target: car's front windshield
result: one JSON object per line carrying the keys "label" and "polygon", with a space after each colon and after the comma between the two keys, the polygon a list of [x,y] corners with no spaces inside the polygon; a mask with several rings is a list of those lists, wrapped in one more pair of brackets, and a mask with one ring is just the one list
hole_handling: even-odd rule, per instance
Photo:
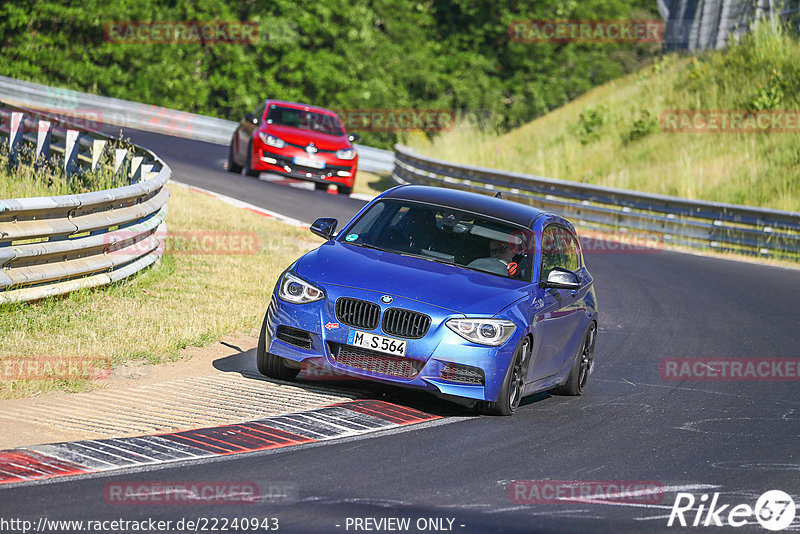
{"label": "car's front windshield", "polygon": [[336,136],[342,136],[344,133],[337,119],[331,115],[299,109],[279,106],[272,104],[269,109],[266,120],[268,124],[273,124],[292,127],[321,133]]}
{"label": "car's front windshield", "polygon": [[428,260],[441,262],[515,279],[530,281],[534,241],[533,233],[528,229],[488,217],[455,209],[409,201],[383,200],[376,203],[358,218],[355,224],[338,238],[342,243],[421,257]]}

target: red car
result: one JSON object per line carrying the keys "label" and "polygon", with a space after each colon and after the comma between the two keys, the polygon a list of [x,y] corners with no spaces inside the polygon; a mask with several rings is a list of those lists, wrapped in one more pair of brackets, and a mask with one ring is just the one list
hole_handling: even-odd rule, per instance
{"label": "red car", "polygon": [[248,175],[257,176],[262,172],[278,173],[285,176],[314,182],[317,189],[327,189],[329,184],[336,184],[339,194],[349,195],[352,191],[358,164],[358,155],[352,143],[361,139],[357,133],[348,134],[343,127],[339,118],[333,111],[304,104],[267,99],[258,109],[255,114],[247,113],[234,133],[229,149],[228,168],[230,172],[240,172],[243,167]]}

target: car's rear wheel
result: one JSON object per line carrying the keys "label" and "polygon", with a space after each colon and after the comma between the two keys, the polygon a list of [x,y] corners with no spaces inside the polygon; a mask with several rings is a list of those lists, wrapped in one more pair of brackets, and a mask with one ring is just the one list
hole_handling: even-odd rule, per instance
{"label": "car's rear wheel", "polygon": [[246,174],[249,176],[258,177],[261,171],[254,170],[252,166],[252,162],[253,146],[251,141],[248,146],[246,162]]}
{"label": "car's rear wheel", "polygon": [[582,394],[587,383],[593,364],[596,334],[596,323],[592,322],[584,337],[580,350],[576,357],[566,383],[551,390],[554,394],[577,396]]}
{"label": "car's rear wheel", "polygon": [[298,368],[293,368],[288,366],[284,358],[271,354],[266,351],[266,332],[267,318],[265,317],[262,327],[257,347],[257,367],[260,373],[268,377],[279,380],[290,381],[294,379],[301,370]]}
{"label": "car's rear wheel", "polygon": [[530,356],[531,346],[529,337],[525,337],[520,343],[517,348],[507,371],[505,377],[498,399],[494,402],[486,402],[481,405],[482,412],[491,415],[509,416],[514,414],[520,403],[522,396],[522,390],[524,383],[524,372],[528,360]]}
{"label": "car's rear wheel", "polygon": [[236,173],[240,173],[242,169],[242,166],[235,163],[234,154],[234,139],[232,139],[229,148],[228,160],[227,169],[229,172]]}
{"label": "car's rear wheel", "polygon": [[347,195],[349,196],[352,192],[352,187],[348,187],[340,185],[337,186],[337,191],[339,195]]}

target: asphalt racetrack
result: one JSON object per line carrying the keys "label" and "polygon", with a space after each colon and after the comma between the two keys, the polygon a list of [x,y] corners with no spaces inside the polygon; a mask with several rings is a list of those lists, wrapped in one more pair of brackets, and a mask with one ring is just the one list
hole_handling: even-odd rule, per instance
{"label": "asphalt racetrack", "polygon": [[[714,494],[724,527],[707,527],[706,531],[766,532],[754,514],[744,517],[745,527],[730,527],[729,512],[738,504],[754,507],[767,490],[783,490],[800,506],[800,382],[773,374],[759,380],[673,380],[663,372],[665,362],[682,358],[783,360],[789,370],[800,358],[800,271],[666,251],[611,250],[600,243],[584,242],[586,264],[595,278],[600,314],[595,369],[583,397],[557,397],[544,393],[527,399],[512,418],[477,416],[473,411],[417,394],[387,390],[385,399],[443,416],[437,421],[359,437],[153,469],[0,488],[0,516],[28,519],[36,523],[40,518],[77,520],[215,518],[278,518],[279,532],[609,532],[696,531],[691,522],[704,523]],[[364,201],[228,173],[223,168],[227,147],[143,132],[125,131],[133,141],[153,150],[171,166],[176,180],[227,195],[308,223],[321,216],[336,216],[343,224],[363,205]],[[116,506],[105,503],[104,488],[113,481],[252,481],[261,488],[288,487],[293,497],[273,500],[267,492],[257,504],[216,506]],[[549,490],[568,487],[562,481],[582,481],[592,488],[650,487],[633,498],[575,498]],[[691,494],[695,504],[684,513],[688,527],[666,526],[679,493]],[[800,531],[800,516],[785,531]]]}

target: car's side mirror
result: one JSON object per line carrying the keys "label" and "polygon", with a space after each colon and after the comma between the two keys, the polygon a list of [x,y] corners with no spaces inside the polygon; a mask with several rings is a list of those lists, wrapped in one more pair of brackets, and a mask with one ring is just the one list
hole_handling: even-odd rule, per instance
{"label": "car's side mirror", "polygon": [[348,138],[350,142],[357,142],[361,140],[361,136],[357,133],[353,133],[355,132],[348,134]]}
{"label": "car's side mirror", "polygon": [[557,267],[553,267],[549,273],[546,281],[541,285],[546,288],[566,289],[575,290],[580,288],[580,281],[577,275],[573,272],[563,268]]}
{"label": "car's side mirror", "polygon": [[252,113],[246,113],[244,117],[244,121],[247,122],[257,125],[258,123],[258,118]]}
{"label": "car's side mirror", "polygon": [[335,230],[338,223],[338,220],[334,218],[318,218],[310,227],[311,232],[327,240],[332,239]]}

